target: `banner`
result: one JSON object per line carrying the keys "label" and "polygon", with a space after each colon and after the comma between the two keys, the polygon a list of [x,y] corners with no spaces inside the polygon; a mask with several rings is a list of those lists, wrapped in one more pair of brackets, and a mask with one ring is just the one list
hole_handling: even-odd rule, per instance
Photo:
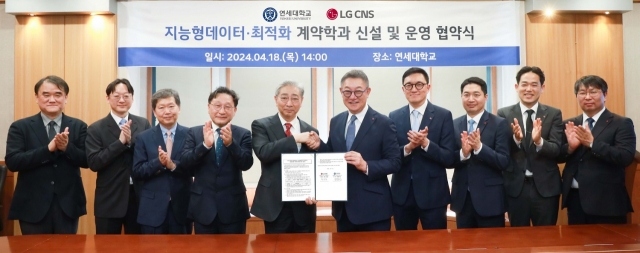
{"label": "banner", "polygon": [[495,66],[520,64],[521,1],[471,2],[372,1],[135,1],[131,2],[118,2],[118,67],[145,66],[218,67],[390,67],[413,66]]}

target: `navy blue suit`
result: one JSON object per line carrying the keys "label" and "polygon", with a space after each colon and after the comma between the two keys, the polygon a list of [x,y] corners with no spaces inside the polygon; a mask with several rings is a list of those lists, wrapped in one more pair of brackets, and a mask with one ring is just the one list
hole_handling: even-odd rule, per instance
{"label": "navy blue suit", "polygon": [[[461,139],[456,137],[456,151],[453,155],[456,159],[454,174],[452,180],[452,197],[451,210],[456,212],[457,228],[482,227],[504,226],[505,200],[505,192],[502,172],[510,168],[510,147],[511,129],[509,124],[505,119],[484,111],[480,120],[477,124],[481,135],[482,149],[477,155],[471,149],[471,157],[465,161],[460,161]],[[463,131],[467,131],[467,114],[454,120],[454,124],[456,136],[460,136]],[[485,222],[484,218],[493,220],[497,222]]]}
{"label": "navy blue suit", "polygon": [[189,199],[189,190],[192,180],[187,167],[181,166],[180,159],[184,143],[187,136],[188,128],[177,124],[171,156],[172,161],[177,165],[174,171],[165,168],[160,162],[158,155],[158,145],[166,151],[165,142],[159,124],[141,133],[136,137],[134,155],[134,164],[132,172],[133,179],[138,179],[144,182],[141,192],[139,212],[137,222],[144,226],[157,227],[164,225],[168,210],[172,212],[177,222],[182,225],[186,225],[187,212]]}
{"label": "navy blue suit", "polygon": [[358,130],[350,150],[346,148],[345,130],[349,113],[346,111],[332,118],[330,124],[330,132],[327,147],[330,152],[342,152],[357,151],[368,164],[368,175],[358,170],[352,165],[347,165],[348,195],[348,201],[332,201],[332,214],[338,223],[338,231],[341,231],[341,222],[348,222],[357,225],[362,225],[384,221],[388,221],[388,226],[370,227],[370,230],[389,230],[392,213],[392,204],[391,193],[387,175],[398,172],[400,168],[401,159],[398,147],[395,124],[387,117],[369,107]]}
{"label": "navy blue suit", "polygon": [[217,164],[215,143],[210,149],[204,146],[203,125],[190,128],[182,153],[181,165],[187,168],[195,178],[191,188],[191,193],[188,212],[188,217],[196,222],[196,233],[200,233],[198,224],[206,226],[213,223],[215,218],[224,224],[242,223],[237,226],[238,231],[227,231],[218,228],[218,233],[245,233],[246,225],[246,220],[250,218],[246,191],[241,172],[250,169],[253,164],[253,158],[251,146],[251,131],[231,124],[232,142],[228,147],[223,147],[226,151],[219,167]]}
{"label": "navy blue suit", "polygon": [[[394,206],[394,220],[397,230],[408,229],[416,229],[418,218],[420,216],[423,229],[432,228],[446,228],[446,207],[451,201],[446,168],[452,168],[455,161],[455,139],[452,115],[450,111],[428,102],[419,129],[423,129],[428,125],[428,133],[427,137],[430,141],[427,151],[419,147],[412,150],[410,155],[404,157],[404,146],[409,143],[407,133],[411,130],[410,113],[410,106],[404,106],[390,113],[390,117],[397,127],[397,138],[399,146],[399,153],[402,158],[402,165],[400,170],[392,175],[391,188]],[[436,218],[424,211],[437,208]],[[417,206],[421,215],[412,216]],[[410,193],[414,196],[415,200],[408,200]]]}

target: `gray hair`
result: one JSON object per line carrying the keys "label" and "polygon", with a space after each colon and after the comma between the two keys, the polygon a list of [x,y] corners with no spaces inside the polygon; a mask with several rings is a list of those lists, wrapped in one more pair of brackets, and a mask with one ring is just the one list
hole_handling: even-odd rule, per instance
{"label": "gray hair", "polygon": [[304,95],[304,87],[294,81],[286,81],[282,83],[281,83],[276,90],[275,95],[276,96],[280,95],[280,91],[283,87],[290,86],[296,87],[300,92],[300,96],[303,97]]}
{"label": "gray hair", "polygon": [[158,100],[161,99],[172,97],[175,99],[175,103],[179,106],[180,106],[180,100],[179,93],[176,91],[172,89],[163,89],[156,91],[153,95],[151,101],[152,105],[152,109],[155,110]]}
{"label": "gray hair", "polygon": [[357,78],[362,79],[365,83],[368,88],[369,86],[369,81],[367,75],[361,70],[352,70],[348,72],[341,78],[341,86],[343,86],[345,80],[349,78]]}

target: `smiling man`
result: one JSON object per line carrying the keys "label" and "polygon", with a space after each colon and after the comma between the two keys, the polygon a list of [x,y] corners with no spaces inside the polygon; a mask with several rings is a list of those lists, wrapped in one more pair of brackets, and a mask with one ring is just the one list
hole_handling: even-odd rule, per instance
{"label": "smiling man", "polygon": [[93,123],[88,129],[86,144],[88,162],[91,170],[97,172],[94,209],[95,213],[96,234],[120,234],[124,226],[124,234],[140,234],[140,226],[136,221],[138,213],[139,198],[142,182],[138,180],[134,181],[130,177],[133,165],[134,141],[138,134],[152,127],[147,119],[128,113],[134,101],[133,97],[134,91],[128,79],[117,79],[106,86],[106,99],[111,108],[110,113],[104,118]]}
{"label": "smiling man", "polygon": [[134,161],[132,174],[133,180],[143,180],[137,221],[141,226],[142,234],[186,234],[188,229],[187,212],[189,204],[189,192],[192,180],[188,167],[182,166],[180,160],[185,140],[189,129],[177,123],[180,110],[180,98],[177,91],[170,89],[162,89],[153,94],[151,101],[153,112],[159,123],[158,125],[142,132],[135,138]]}
{"label": "smiling man", "polygon": [[420,68],[410,68],[402,75],[402,89],[409,104],[390,113],[390,117],[398,127],[397,140],[400,145],[399,150],[402,157],[402,166],[399,172],[393,174],[391,185],[393,200],[394,220],[396,230],[417,230],[418,220],[424,229],[447,229],[446,217],[447,207],[451,200],[448,182],[446,174],[446,168],[451,168],[455,162],[454,155],[455,143],[453,121],[451,112],[428,101],[427,96],[430,90],[431,86],[427,72]]}
{"label": "smiling man", "polygon": [[190,204],[187,217],[194,220],[195,234],[244,234],[246,229],[246,220],[250,218],[246,190],[242,176],[242,172],[250,169],[253,164],[253,157],[251,147],[251,133],[247,129],[230,124],[236,113],[239,99],[236,92],[225,87],[219,87],[209,95],[207,107],[210,119],[206,121],[204,125],[193,127],[189,130],[180,163],[187,168],[194,177],[194,181],[191,191]]}
{"label": "smiling man", "polygon": [[627,213],[633,211],[629,196],[625,186],[625,168],[631,164],[635,153],[636,137],[632,120],[628,118],[615,114],[604,108],[608,92],[608,85],[600,76],[588,75],[577,80],[574,86],[577,102],[584,113],[565,121],[564,142],[560,149],[561,155],[560,162],[566,162],[562,177],[562,207],[567,208],[568,224],[624,224],[627,220]]}
{"label": "smiling man", "polygon": [[366,103],[371,91],[367,75],[362,70],[351,70],[342,77],[340,89],[344,104],[348,110],[333,117],[330,122],[330,133],[327,145],[330,152],[344,152],[347,165],[348,201],[332,201],[332,215],[337,220],[337,232],[377,231],[390,231],[391,224],[390,219],[393,214],[391,193],[387,175],[400,171],[401,161],[401,155],[396,135],[396,127],[391,119],[377,112]]}
{"label": "smiling man", "polygon": [[485,81],[477,77],[470,77],[461,83],[462,103],[467,114],[454,120],[455,133],[461,137],[456,138],[457,145],[455,155],[456,161],[452,183],[452,197],[451,210],[456,212],[456,218],[457,228],[471,228],[504,227],[505,202],[502,172],[508,169],[509,163],[509,146],[510,130],[509,125],[505,119],[494,115],[485,110],[487,95],[487,85]]}
{"label": "smiling man", "polygon": [[63,113],[69,92],[69,86],[63,79],[57,76],[48,76],[39,80],[34,87],[35,95],[35,100],[41,110],[38,114],[14,122],[10,125],[7,141],[5,161],[8,169],[19,174],[8,217],[9,220],[19,220],[22,235],[39,234],[73,234],[77,233],[79,217],[86,214],[86,199],[79,168],[88,168],[85,147],[87,125],[83,121],[70,117]]}
{"label": "smiling man", "polygon": [[559,109],[539,103],[539,99],[545,88],[545,76],[542,70],[537,67],[526,66],[517,71],[515,88],[521,101],[514,105],[500,109],[497,114],[511,123],[512,135],[510,149],[511,162],[509,170],[503,172],[508,204],[508,213],[511,226],[526,226],[555,225],[557,221],[561,182],[559,168],[556,161],[562,141],[562,114]]}

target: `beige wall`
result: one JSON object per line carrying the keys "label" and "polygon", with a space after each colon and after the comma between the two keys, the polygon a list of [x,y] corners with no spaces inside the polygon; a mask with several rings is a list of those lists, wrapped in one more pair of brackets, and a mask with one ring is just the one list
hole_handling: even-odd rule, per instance
{"label": "beige wall", "polygon": [[[633,3],[634,10],[630,12],[623,14],[623,44],[624,60],[625,100],[626,116],[633,120],[636,132],[636,138],[640,132],[640,109],[640,99],[637,98],[640,93],[640,48],[638,44],[640,41],[640,3]],[[636,149],[640,151],[640,142],[636,141]]]}
{"label": "beige wall", "polygon": [[14,87],[14,37],[15,17],[5,13],[5,5],[3,2],[0,6],[0,88],[3,92],[0,96],[0,118],[5,119],[0,122],[0,152],[1,156],[0,160],[3,160],[6,152],[6,140],[8,129],[14,118],[14,99],[13,95]]}

